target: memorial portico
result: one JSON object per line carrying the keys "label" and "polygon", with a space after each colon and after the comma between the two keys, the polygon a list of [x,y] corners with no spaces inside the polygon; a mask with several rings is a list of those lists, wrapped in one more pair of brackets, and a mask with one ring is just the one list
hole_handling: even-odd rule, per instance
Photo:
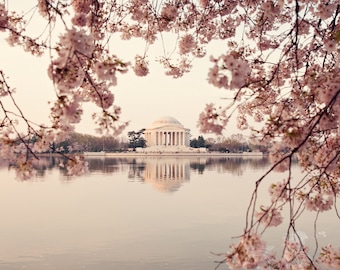
{"label": "memorial portico", "polygon": [[145,137],[147,147],[161,147],[161,148],[178,146],[181,147],[189,147],[190,143],[190,129],[184,128],[182,124],[176,119],[172,117],[167,116],[159,119],[153,122],[151,126],[144,131],[144,139]]}
{"label": "memorial portico", "polygon": [[[155,137],[155,144],[153,145],[167,145],[171,146],[180,145],[185,145],[185,132],[179,131],[157,131],[153,134]],[[144,135],[146,135],[146,140],[149,141],[148,139],[152,138],[152,133],[150,132]]]}

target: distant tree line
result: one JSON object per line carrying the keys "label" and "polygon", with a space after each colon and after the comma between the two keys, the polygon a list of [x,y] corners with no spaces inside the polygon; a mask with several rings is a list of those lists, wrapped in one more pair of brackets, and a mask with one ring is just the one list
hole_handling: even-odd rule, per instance
{"label": "distant tree line", "polygon": [[[148,142],[143,137],[145,128],[138,131],[128,131],[128,142],[123,142],[112,136],[105,136],[101,137],[77,133],[73,133],[65,140],[59,143],[51,143],[50,152],[61,152],[65,153],[84,152],[98,152],[103,151],[108,152],[127,151],[128,149],[145,148]],[[234,134],[229,137],[219,137],[215,139],[210,138],[206,140],[203,136],[199,136],[190,140],[190,147],[195,148],[206,148],[210,151],[219,152],[228,152],[232,153],[247,152],[260,151],[266,153],[269,147],[260,143],[249,142],[243,134]]]}
{"label": "distant tree line", "polygon": [[59,143],[51,143],[50,150],[49,152],[61,152],[65,153],[86,152],[101,152],[99,151],[111,152],[122,151],[127,149],[128,145],[126,142],[122,142],[118,139],[112,136],[103,136],[101,137],[84,134],[76,133],[71,133],[67,139]]}
{"label": "distant tree line", "polygon": [[[112,136],[105,136],[99,137],[85,134],[73,133],[65,140],[59,143],[51,143],[51,147],[49,152],[61,152],[65,153],[86,152],[98,152],[103,151],[108,152],[127,151],[129,148],[134,150],[139,147],[144,148],[147,142],[143,137],[144,129],[137,131],[128,131],[128,142],[123,142]],[[234,134],[229,137],[219,137],[215,139],[210,138],[206,140],[203,136],[199,136],[190,140],[190,147],[195,148],[206,148],[210,151],[215,152],[232,153],[249,152],[260,151],[264,153],[268,151],[269,146],[261,144],[250,143],[243,134]]]}
{"label": "distant tree line", "polygon": [[190,147],[194,148],[198,148],[205,147],[210,151],[219,152],[228,152],[232,153],[249,152],[259,151],[264,153],[268,152],[269,146],[261,143],[249,142],[245,136],[241,134],[234,134],[229,137],[225,138],[226,137],[220,137],[216,139],[211,139],[205,140],[203,136],[197,136],[199,137],[194,139],[190,140]]}
{"label": "distant tree line", "polygon": [[[248,152],[259,151],[264,153],[268,153],[269,146],[261,143],[251,142],[242,134],[238,133],[239,134],[234,134],[227,138],[223,137],[219,137],[216,139],[211,139],[205,140],[203,136],[199,136],[190,140],[190,147],[195,148],[206,148],[210,151],[219,152],[228,152],[233,153]],[[147,146],[147,142],[143,136],[145,129],[142,129],[138,131],[129,131],[128,134],[129,142],[127,147],[134,150],[137,148],[143,148]]]}

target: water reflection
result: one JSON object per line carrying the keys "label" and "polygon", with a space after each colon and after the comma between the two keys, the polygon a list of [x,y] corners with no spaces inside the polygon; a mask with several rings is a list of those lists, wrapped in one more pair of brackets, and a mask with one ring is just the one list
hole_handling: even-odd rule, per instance
{"label": "water reflection", "polygon": [[151,171],[155,170],[152,177],[158,179],[179,177],[178,174],[187,174],[188,180],[190,177],[190,171],[196,172],[200,174],[203,174],[205,170],[216,171],[222,173],[228,172],[237,175],[242,175],[245,170],[245,167],[251,169],[261,169],[268,166],[268,157],[137,157],[135,158],[106,158],[100,159],[96,158],[88,159],[90,171],[100,171],[106,173],[123,172],[128,170],[130,179],[144,181],[146,176],[149,179]]}
{"label": "water reflection", "polygon": [[[114,158],[94,157],[92,158],[87,158],[90,172],[97,172],[109,174],[128,172],[128,178],[134,181],[147,181],[151,179],[156,180],[177,180],[186,181],[190,179],[190,171],[195,172],[199,174],[203,174],[205,170],[216,171],[220,173],[231,173],[235,175],[242,175],[246,167],[252,169],[262,169],[269,165],[267,157],[120,157]],[[47,172],[58,168],[64,177],[67,173],[65,169],[58,165],[65,160],[60,156],[43,156],[33,161],[33,166],[36,171],[36,178],[44,178]],[[0,168],[8,167],[10,170],[12,165],[5,161],[0,159]]]}
{"label": "water reflection", "polygon": [[[2,187],[0,210],[2,217],[0,233],[1,244],[0,270],[24,269],[33,270],[87,269],[91,270],[116,269],[125,270],[138,269],[142,270],[159,269],[165,270],[182,269],[208,270],[216,268],[215,261],[221,259],[210,253],[223,253],[240,231],[245,222],[245,214],[254,186],[254,179],[262,175],[269,166],[267,159],[260,157],[146,157],[88,158],[90,173],[82,177],[69,177],[63,169],[57,166],[63,159],[51,156],[41,158],[33,164],[38,174],[32,181],[41,181],[37,183],[14,181],[14,174],[10,165],[0,160],[0,176]],[[316,233],[321,233],[320,246],[331,241],[338,246],[338,220],[334,213],[323,213]],[[286,233],[286,226],[279,226],[268,231],[266,241],[279,252]],[[308,238],[309,244],[313,244],[314,228],[313,223],[315,216],[299,217],[299,228]],[[258,197],[265,202],[269,198],[266,185]],[[278,174],[273,174],[267,182],[276,181]],[[283,219],[289,222],[289,215]]]}
{"label": "water reflection", "polygon": [[196,170],[198,173],[203,174],[205,170],[213,170],[222,173],[228,172],[237,175],[242,175],[246,167],[252,169],[260,169],[265,168],[268,164],[268,157],[221,157],[219,158],[201,158],[198,162],[193,160],[190,164],[191,169]]}
{"label": "water reflection", "polygon": [[128,171],[128,177],[130,181],[138,181],[150,183],[153,187],[159,191],[168,192],[173,192],[178,190],[182,185],[184,183],[190,180],[190,172],[203,174],[205,170],[216,171],[219,173],[224,173],[228,172],[237,175],[242,175],[246,167],[253,169],[261,169],[268,165],[268,159],[264,157],[251,157],[247,158],[239,157],[224,157],[220,158],[204,157],[138,157],[134,158],[120,158],[88,159],[90,172],[99,170],[104,173],[111,173]]}
{"label": "water reflection", "polygon": [[[35,178],[30,179],[30,181],[42,180],[46,175],[49,172],[56,168],[60,168],[60,171],[64,171],[64,175],[66,175],[66,170],[59,167],[59,164],[64,160],[62,157],[58,156],[42,156],[37,159],[33,159],[32,164],[33,162],[33,167],[35,171]],[[10,170],[14,169],[14,165],[10,163],[6,160],[0,158],[0,169],[3,168],[7,168]]]}
{"label": "water reflection", "polygon": [[151,184],[156,189],[159,191],[172,192],[177,191],[182,185],[185,181],[189,181],[190,177],[190,160],[186,159],[178,159],[174,158],[162,159],[155,159],[149,159],[146,163],[145,169],[143,172],[143,180]]}
{"label": "water reflection", "polygon": [[[239,176],[243,174],[245,170],[249,169],[254,170],[265,168],[268,164],[268,159],[265,157],[146,157],[125,157],[107,158],[101,157],[87,158],[90,173],[110,174],[127,173],[127,177],[129,181],[137,181],[151,184],[156,190],[164,192],[175,192],[186,182],[190,181],[190,173],[196,173],[202,176],[205,171],[214,171],[218,173],[228,173]],[[68,176],[66,170],[58,165],[63,161],[63,157],[57,156],[44,156],[34,161],[33,165],[37,176],[29,181],[41,181],[49,179],[45,176],[53,170],[59,170],[60,176],[60,180],[65,181],[73,180],[78,178]],[[7,167],[11,170],[11,165],[1,160],[0,167]]]}

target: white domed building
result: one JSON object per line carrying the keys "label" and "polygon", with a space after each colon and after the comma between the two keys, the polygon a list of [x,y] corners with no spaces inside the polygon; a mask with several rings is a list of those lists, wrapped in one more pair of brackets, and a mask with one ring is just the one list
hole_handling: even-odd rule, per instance
{"label": "white domed building", "polygon": [[179,152],[188,150],[190,146],[190,129],[185,128],[178,120],[174,118],[169,116],[165,116],[153,122],[150,127],[145,129],[144,134],[144,138],[146,141],[147,148],[145,148],[146,151],[166,152]]}

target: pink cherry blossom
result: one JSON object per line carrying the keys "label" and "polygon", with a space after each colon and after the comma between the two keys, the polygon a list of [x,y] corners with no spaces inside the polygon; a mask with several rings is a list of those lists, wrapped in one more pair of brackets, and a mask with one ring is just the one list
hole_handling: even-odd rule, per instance
{"label": "pink cherry blossom", "polygon": [[89,13],[91,6],[91,5],[93,1],[91,0],[73,0],[72,2],[72,6],[75,12],[78,13],[82,13],[86,14]]}
{"label": "pink cherry blossom", "polygon": [[135,58],[135,62],[134,71],[136,75],[141,77],[146,76],[149,72],[148,63],[145,59],[140,56],[136,56]]}
{"label": "pink cherry blossom", "polygon": [[205,111],[200,114],[200,118],[198,123],[197,125],[203,133],[211,133],[222,134],[224,127],[228,121],[229,118],[226,116],[225,111],[218,109],[213,106],[215,105],[211,103],[206,105]]}
{"label": "pink cherry blossom", "polygon": [[307,210],[314,211],[318,211],[322,212],[323,211],[327,211],[331,209],[333,205],[333,196],[331,195],[327,195],[327,196],[319,194],[314,195],[316,196],[309,196],[305,198],[305,206]]}
{"label": "pink cherry blossom", "polygon": [[226,254],[226,258],[225,263],[232,269],[253,269],[261,265],[266,248],[265,242],[261,240],[260,236],[256,234],[248,234],[250,235],[245,235],[241,237],[238,243],[233,244],[229,245],[231,250],[230,253]]}
{"label": "pink cherry blossom", "polygon": [[0,31],[5,31],[6,27],[7,29],[8,23],[8,13],[5,7],[5,5],[0,3]]}
{"label": "pink cherry blossom", "polygon": [[83,175],[88,172],[87,162],[83,159],[85,158],[81,156],[76,156],[70,159],[69,159],[66,165],[66,167],[68,175],[79,176]]}
{"label": "pink cherry blossom", "polygon": [[83,27],[87,25],[87,17],[85,13],[77,13],[77,15],[76,13],[72,19],[72,23],[76,26],[78,26]]}
{"label": "pink cherry blossom", "polygon": [[319,256],[318,261],[330,269],[340,269],[340,248],[334,248],[330,243],[328,246],[322,247],[322,249]]}
{"label": "pink cherry blossom", "polygon": [[273,208],[266,208],[262,206],[261,207],[260,211],[255,213],[255,217],[259,220],[260,223],[264,224],[264,226],[277,226],[281,224],[283,219],[283,218],[280,211],[277,210],[279,209]]}
{"label": "pink cherry blossom", "polygon": [[188,34],[184,35],[179,42],[179,50],[180,54],[186,54],[192,51],[193,49],[196,45],[196,43],[192,35]]}
{"label": "pink cherry blossom", "polygon": [[[128,1],[76,0],[71,1],[39,0],[31,10],[23,13],[16,12],[7,0],[0,3],[0,31],[9,46],[18,47],[36,57],[45,54],[50,57],[47,73],[55,99],[51,101],[50,124],[38,125],[30,121],[15,101],[14,90],[4,72],[0,69],[0,107],[2,118],[0,129],[0,154],[14,164],[19,178],[26,179],[35,176],[31,158],[38,153],[49,149],[51,143],[64,140],[81,120],[84,103],[94,103],[98,109],[92,116],[98,133],[106,132],[116,137],[129,123],[121,119],[121,109],[115,102],[115,87],[119,82],[119,76],[129,73],[144,77],[151,73],[153,52],[158,53],[156,59],[164,69],[164,74],[176,79],[186,75],[197,62],[195,58],[210,56],[211,63],[206,67],[207,75],[206,80],[212,86],[226,90],[227,102],[217,107],[209,101],[198,117],[197,125],[201,133],[214,133],[221,136],[232,122],[228,120],[235,115],[237,128],[251,132],[250,136],[266,145],[270,145],[269,157],[271,164],[269,171],[255,182],[254,193],[249,204],[251,210],[247,216],[243,235],[238,243],[231,246],[225,257],[227,265],[236,268],[295,269],[317,268],[321,265],[335,269],[339,268],[339,251],[331,245],[321,248],[317,263],[310,258],[308,248],[301,242],[284,241],[282,257],[266,253],[265,244],[255,229],[256,220],[269,228],[281,223],[280,210],[290,204],[290,223],[286,234],[292,234],[292,226],[302,214],[299,207],[316,212],[332,210],[340,191],[340,143],[340,67],[340,47],[339,0],[286,1],[282,0],[244,1],[159,1],[137,0]],[[115,36],[130,43],[136,39],[142,40],[145,44],[137,56],[132,55],[125,61],[115,54]],[[260,207],[256,199],[259,191],[268,177],[278,172],[284,173],[283,181],[269,183],[270,207]],[[82,157],[69,157],[69,163],[64,165],[69,174],[80,175],[87,172],[87,166]],[[305,175],[297,180],[292,169],[296,158]],[[36,17],[42,20],[43,29],[41,33],[35,34],[39,30],[31,28]],[[26,132],[18,133],[19,122],[24,123]],[[168,36],[174,37],[175,44],[164,42]],[[161,44],[162,50],[155,49],[157,44]],[[222,42],[213,47],[215,41]]]}
{"label": "pink cherry blossom", "polygon": [[177,7],[176,6],[169,3],[165,3],[162,9],[161,14],[162,18],[167,21],[173,21],[177,19],[178,11]]}
{"label": "pink cherry blossom", "polygon": [[283,201],[287,200],[289,195],[288,192],[286,184],[287,184],[287,180],[282,181],[284,182],[277,182],[270,185],[269,192],[272,198],[272,201],[282,200]]}
{"label": "pink cherry blossom", "polygon": [[61,36],[60,37],[60,43],[61,45],[65,50],[78,52],[84,55],[89,56],[91,55],[94,49],[94,39],[92,35],[91,34],[87,34],[84,30],[79,30],[74,27],[72,28],[67,30],[65,34]]}

